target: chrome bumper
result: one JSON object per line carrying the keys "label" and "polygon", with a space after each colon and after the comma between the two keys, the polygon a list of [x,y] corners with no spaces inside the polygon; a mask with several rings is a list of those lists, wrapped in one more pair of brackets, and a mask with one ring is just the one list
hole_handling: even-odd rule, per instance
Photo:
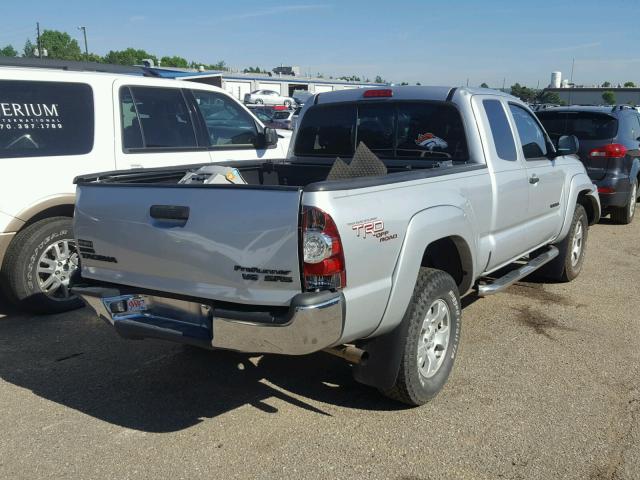
{"label": "chrome bumper", "polygon": [[[262,312],[217,308],[215,302],[205,303],[175,299],[161,296],[124,292],[117,288],[89,286],[74,286],[71,291],[80,297],[103,319],[113,326],[122,337],[135,339],[156,338],[208,348],[216,348],[255,353],[274,353],[292,355],[305,355],[336,344],[342,336],[344,316],[344,297],[339,292],[302,293],[294,297],[287,312],[279,315],[272,315]],[[131,311],[143,305],[145,310]]]}

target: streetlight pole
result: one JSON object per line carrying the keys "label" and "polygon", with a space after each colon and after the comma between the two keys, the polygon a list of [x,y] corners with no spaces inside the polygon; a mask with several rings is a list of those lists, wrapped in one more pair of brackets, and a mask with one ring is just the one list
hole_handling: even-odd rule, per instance
{"label": "streetlight pole", "polygon": [[88,52],[87,35],[86,30],[86,26],[78,26],[78,30],[82,30],[83,32],[84,40],[85,52],[85,56],[87,60],[89,55]]}

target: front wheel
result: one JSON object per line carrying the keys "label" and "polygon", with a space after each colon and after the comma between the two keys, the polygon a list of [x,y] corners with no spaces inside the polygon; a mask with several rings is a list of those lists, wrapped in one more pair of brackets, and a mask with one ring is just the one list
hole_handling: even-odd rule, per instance
{"label": "front wheel", "polygon": [[403,320],[409,323],[401,362],[395,385],[390,389],[381,392],[388,397],[413,406],[421,405],[434,398],[444,386],[452,369],[460,338],[461,320],[461,309],[457,285],[450,275],[442,271],[423,267],[420,271],[409,306]]}
{"label": "front wheel", "polygon": [[67,217],[53,217],[36,222],[19,232],[13,240],[6,254],[1,273],[3,287],[8,297],[21,307],[35,313],[58,313],[81,307],[83,302],[71,294],[68,287],[70,276],[77,267],[79,262],[72,230],[72,219]]}

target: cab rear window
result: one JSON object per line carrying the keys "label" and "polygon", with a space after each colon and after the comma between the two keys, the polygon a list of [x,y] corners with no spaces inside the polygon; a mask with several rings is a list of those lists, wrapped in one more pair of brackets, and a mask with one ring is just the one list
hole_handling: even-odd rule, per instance
{"label": "cab rear window", "polygon": [[618,120],[612,116],[605,113],[569,111],[548,111],[546,112],[538,112],[537,115],[547,132],[554,140],[563,135],[575,135],[578,139],[585,140],[605,140],[614,138],[617,134],[618,128]]}
{"label": "cab rear window", "polygon": [[76,83],[0,80],[0,158],[72,155],[79,155],[88,153],[92,150],[94,141],[94,108],[92,88],[88,85]]}
{"label": "cab rear window", "polygon": [[310,108],[303,117],[296,140],[294,151],[297,156],[352,156],[356,146],[361,141],[381,158],[409,160],[435,159],[461,161],[468,161],[468,149],[461,116],[455,107],[450,104],[442,102],[386,102],[379,102],[324,105],[317,105]]}

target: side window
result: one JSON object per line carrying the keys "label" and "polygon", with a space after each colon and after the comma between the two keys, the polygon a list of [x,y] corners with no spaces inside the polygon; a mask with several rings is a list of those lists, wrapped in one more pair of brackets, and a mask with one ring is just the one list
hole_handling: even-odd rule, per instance
{"label": "side window", "polygon": [[547,149],[544,132],[539,126],[537,122],[532,115],[520,106],[513,104],[509,104],[510,109],[514,119],[520,138],[525,159],[535,159],[547,156]]}
{"label": "side window", "polygon": [[498,100],[491,100],[487,99],[482,102],[488,119],[494,143],[498,157],[504,160],[513,161],[517,160],[517,153],[514,138],[505,112],[501,102]]}
{"label": "side window", "polygon": [[122,131],[123,146],[125,149],[138,148],[143,148],[144,142],[134,100],[130,90],[127,86],[120,89],[120,104]]}
{"label": "side window", "polygon": [[92,88],[88,85],[76,83],[46,82],[11,80],[0,80],[0,158],[72,155],[88,154],[93,148],[94,138],[94,104]]}
{"label": "side window", "polygon": [[255,146],[258,142],[258,133],[255,121],[243,108],[232,99],[222,94],[200,90],[191,90],[194,96],[207,128],[209,137],[210,146],[230,146],[234,145]]}
{"label": "side window", "polygon": [[635,139],[638,141],[640,141],[640,115],[636,114],[635,116],[637,121],[636,122],[637,126],[636,127],[636,132],[638,132],[638,134]]}
{"label": "side window", "polygon": [[125,149],[143,148],[148,149],[167,148],[176,149],[197,147],[197,143],[192,120],[182,93],[179,89],[171,88],[145,87],[131,86],[120,91],[121,113],[123,124],[123,145]]}

